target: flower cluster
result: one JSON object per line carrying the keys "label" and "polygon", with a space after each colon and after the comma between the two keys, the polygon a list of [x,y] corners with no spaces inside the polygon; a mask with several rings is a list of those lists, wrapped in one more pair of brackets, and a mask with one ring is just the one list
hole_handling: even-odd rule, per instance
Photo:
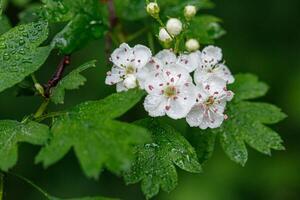
{"label": "flower cluster", "polygon": [[220,48],[213,46],[209,46],[200,51],[199,50],[191,53],[183,53],[178,56],[170,50],[162,50],[153,57],[149,48],[141,45],[137,45],[132,48],[125,44],[121,44],[121,46],[114,51],[111,56],[111,62],[114,64],[111,71],[107,72],[106,84],[111,85],[116,84],[118,92],[125,91],[132,88],[138,87],[145,90],[148,94],[144,102],[144,107],[151,117],[157,117],[166,115],[174,119],[178,119],[185,118],[189,125],[193,127],[199,127],[202,129],[219,127],[227,117],[224,113],[227,102],[233,98],[233,92],[227,90],[227,84],[234,83],[234,78],[228,68],[222,61],[222,52]]}

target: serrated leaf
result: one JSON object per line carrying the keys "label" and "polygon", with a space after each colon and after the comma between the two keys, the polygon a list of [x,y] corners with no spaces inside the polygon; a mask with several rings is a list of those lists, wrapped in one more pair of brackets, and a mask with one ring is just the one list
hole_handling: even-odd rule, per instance
{"label": "serrated leaf", "polygon": [[189,172],[197,173],[201,172],[201,166],[198,162],[196,153],[193,148],[183,136],[170,126],[162,123],[155,119],[145,119],[137,122],[137,124],[146,128],[152,133],[152,137],[153,143],[138,146],[136,150],[137,157],[132,167],[125,175],[125,180],[127,184],[133,184],[141,181],[142,190],[148,199],[158,194],[160,188],[168,193],[175,188],[177,184],[177,177],[176,166],[180,167],[180,168]]}
{"label": "serrated leaf", "polygon": [[191,22],[189,30],[187,32],[187,37],[190,38],[194,38],[198,40],[201,44],[213,44],[215,40],[219,38],[225,34],[226,33],[225,31],[220,25],[221,20],[219,18],[209,15],[201,15],[203,16],[198,16],[194,18]]}
{"label": "serrated leaf", "polygon": [[188,139],[193,147],[195,148],[198,158],[199,162],[202,164],[207,163],[205,162],[210,159],[213,153],[215,145],[216,137],[217,134],[215,132],[208,130],[201,130],[198,128],[192,128],[194,129],[189,129],[188,134]]}
{"label": "serrated leaf", "polygon": [[30,121],[22,123],[16,121],[8,120],[1,120],[0,123],[0,169],[6,171],[15,165],[17,160],[18,143],[23,142],[29,143],[37,145],[42,145],[46,142],[49,137],[49,128],[45,125]]}
{"label": "serrated leaf", "polygon": [[58,85],[51,90],[51,94],[50,98],[54,103],[59,104],[64,104],[65,90],[72,90],[77,89],[81,86],[86,82],[86,78],[82,75],[80,73],[91,67],[95,67],[95,65],[96,61],[93,61],[86,63],[78,68],[71,72],[58,83]]}
{"label": "serrated leaf", "polygon": [[88,42],[92,38],[96,39],[102,37],[107,28],[106,24],[102,16],[102,11],[100,3],[98,0],[43,0],[44,6],[42,11],[44,18],[51,22],[66,22],[67,24],[54,38],[52,42],[52,46],[56,47],[61,50],[64,54],[69,54],[76,50],[80,47]]}
{"label": "serrated leaf", "polygon": [[9,20],[6,16],[0,16],[0,35],[6,32],[10,29],[11,29],[11,24]]}
{"label": "serrated leaf", "polygon": [[278,134],[266,126],[266,124],[274,124],[284,119],[286,116],[280,109],[273,105],[265,103],[260,103],[241,101],[245,99],[252,99],[264,95],[267,91],[268,87],[266,84],[259,82],[256,76],[248,74],[244,75],[241,74],[236,77],[236,82],[231,87],[235,94],[235,101],[229,104],[227,112],[229,119],[223,124],[221,128],[214,130],[216,132],[220,134],[220,141],[225,152],[230,158],[232,160],[242,165],[246,163],[248,155],[245,143],[249,144],[253,148],[262,153],[269,155],[271,154],[271,149],[278,150],[283,150],[282,140]]}
{"label": "serrated leaf", "polygon": [[51,47],[37,47],[48,37],[48,23],[41,21],[37,22],[18,26],[10,30],[4,34],[0,36],[0,92],[12,86],[21,81],[26,77],[38,69],[44,63],[48,56],[51,50]]}
{"label": "serrated leaf", "polygon": [[102,100],[87,102],[81,104],[68,111],[65,115],[58,117],[54,122],[51,131],[53,136],[50,143],[42,149],[36,159],[37,162],[42,162],[46,167],[62,159],[67,152],[73,147],[77,157],[86,175],[90,177],[97,177],[104,167],[117,174],[130,167],[130,163],[133,158],[133,151],[134,145],[146,143],[150,138],[147,130],[139,126],[118,121],[114,119],[122,115],[139,102],[144,95],[144,92],[139,90],[131,90],[127,92],[114,94]]}
{"label": "serrated leaf", "polygon": [[265,83],[261,82],[259,82],[257,77],[255,75],[249,74],[239,74],[235,76],[235,84],[229,85],[229,89],[235,92],[235,94],[234,101],[238,101],[245,100],[253,99],[264,96],[267,92],[269,88]]}

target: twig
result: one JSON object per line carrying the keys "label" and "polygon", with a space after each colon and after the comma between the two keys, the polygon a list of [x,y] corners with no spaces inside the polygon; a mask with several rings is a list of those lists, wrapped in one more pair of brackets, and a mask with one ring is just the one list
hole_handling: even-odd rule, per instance
{"label": "twig", "polygon": [[53,76],[52,77],[48,82],[48,83],[44,85],[45,93],[45,97],[48,98],[50,97],[50,92],[51,88],[55,87],[62,78],[64,70],[65,70],[66,66],[68,66],[70,63],[70,55],[66,55],[61,61],[57,67],[57,69]]}

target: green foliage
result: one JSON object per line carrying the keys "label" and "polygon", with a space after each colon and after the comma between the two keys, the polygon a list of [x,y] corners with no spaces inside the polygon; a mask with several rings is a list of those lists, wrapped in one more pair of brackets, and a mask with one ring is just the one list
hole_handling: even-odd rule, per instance
{"label": "green foliage", "polygon": [[286,116],[278,107],[265,103],[258,103],[243,101],[244,100],[256,98],[266,93],[267,87],[264,83],[258,82],[258,79],[254,75],[242,74],[236,76],[236,81],[232,87],[233,91],[237,94],[235,102],[230,104],[228,107],[228,113],[229,119],[224,123],[222,127],[212,131],[220,134],[220,139],[223,149],[230,158],[232,160],[242,165],[246,163],[248,155],[245,143],[249,144],[253,148],[262,153],[269,155],[271,154],[271,149],[278,150],[283,150],[282,140],[278,134],[263,124],[274,124],[284,119]]}
{"label": "green foliage", "polygon": [[6,32],[10,29],[11,29],[11,25],[8,18],[5,16],[0,16],[0,35]]}
{"label": "green foliage", "polygon": [[2,13],[4,9],[4,8],[6,5],[7,0],[0,0],[0,18],[1,18]]}
{"label": "green foliage", "polygon": [[18,142],[25,142],[37,145],[42,145],[46,142],[49,137],[49,130],[47,126],[42,124],[37,123],[32,121],[19,123],[21,122],[9,120],[1,120],[0,123],[0,169],[6,171],[15,165],[17,161]]}
{"label": "green foliage", "polygon": [[225,31],[220,25],[221,20],[218,18],[213,16],[207,15],[201,15],[203,16],[198,16],[194,18],[191,22],[190,27],[187,33],[187,37],[196,39],[202,44],[210,44],[214,43],[214,41],[222,36],[226,33]]}
{"label": "green foliage", "polygon": [[12,86],[21,81],[26,77],[38,69],[44,63],[48,56],[51,50],[51,47],[38,47],[47,38],[48,34],[48,24],[42,20],[38,22],[18,26],[10,30],[4,34],[0,36],[0,92]]}
{"label": "green foliage", "polygon": [[137,90],[130,90],[132,91],[114,94],[102,100],[83,103],[70,110],[64,115],[56,119],[51,129],[52,137],[50,144],[43,148],[37,157],[37,162],[43,162],[46,167],[58,161],[73,147],[83,169],[87,176],[93,177],[97,177],[104,166],[114,173],[118,173],[130,167],[130,162],[133,158],[133,149],[135,144],[142,144],[148,141],[149,137],[148,133],[145,129],[132,124],[118,121],[114,119],[122,115],[136,104],[144,96],[144,92]]}
{"label": "green foliage", "polygon": [[106,28],[105,23],[101,14],[102,9],[100,4],[98,0],[43,0],[44,5],[42,13],[43,17],[50,22],[66,22],[67,24],[54,38],[52,42],[52,46],[56,47],[61,50],[62,53],[67,54],[71,53],[79,48],[92,38],[96,39],[102,37]]}
{"label": "green foliage", "polygon": [[129,172],[125,173],[125,179],[127,184],[132,184],[141,181],[142,190],[148,199],[158,194],[160,188],[168,193],[175,188],[177,184],[177,174],[175,165],[188,172],[197,173],[201,172],[201,166],[198,162],[196,152],[186,139],[172,127],[155,119],[146,119],[135,123],[146,128],[151,132],[153,142],[143,145],[138,146],[136,150],[137,158]]}
{"label": "green foliage", "polygon": [[103,197],[87,197],[79,198],[65,199],[58,198],[54,197],[50,197],[49,200],[118,200],[116,199],[109,198]]}
{"label": "green foliage", "polygon": [[96,67],[95,64],[96,61],[91,61],[81,66],[73,71],[61,80],[56,87],[52,88],[51,93],[50,99],[56,104],[63,104],[64,102],[65,90],[72,90],[77,89],[81,86],[86,82],[86,78],[80,74],[82,72],[89,68],[94,67]]}

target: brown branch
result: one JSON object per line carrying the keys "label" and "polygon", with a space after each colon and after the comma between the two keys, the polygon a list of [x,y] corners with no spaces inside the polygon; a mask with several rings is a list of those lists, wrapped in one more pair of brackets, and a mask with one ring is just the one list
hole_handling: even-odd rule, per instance
{"label": "brown branch", "polygon": [[55,72],[50,80],[44,86],[45,93],[44,94],[47,99],[48,97],[49,99],[50,95],[51,88],[55,87],[59,82],[61,80],[66,67],[67,66],[70,64],[70,55],[65,55],[57,67],[56,72]]}

